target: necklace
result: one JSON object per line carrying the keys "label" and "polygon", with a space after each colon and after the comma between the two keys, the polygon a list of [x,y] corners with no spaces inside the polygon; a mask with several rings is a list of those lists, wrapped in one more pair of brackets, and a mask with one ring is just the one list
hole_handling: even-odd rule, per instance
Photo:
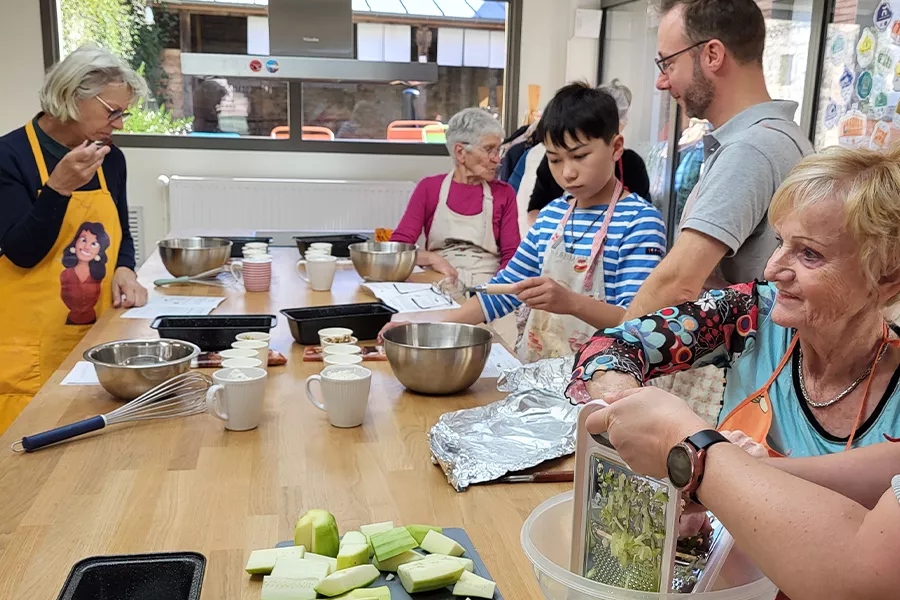
{"label": "necklace", "polygon": [[589,226],[585,229],[579,237],[575,239],[574,225],[575,215],[575,211],[573,210],[568,222],[570,234],[573,240],[572,244],[568,248],[570,254],[574,254],[575,246],[583,240],[586,235],[601,217],[605,215],[605,211],[596,216]]}
{"label": "necklace", "polygon": [[868,378],[874,368],[880,361],[883,357],[887,349],[887,345],[885,345],[880,352],[871,366],[857,379],[847,388],[831,400],[824,402],[816,402],[812,400],[806,388],[803,372],[803,358],[802,347],[799,351],[799,359],[798,363],[800,390],[805,400],[810,406],[817,408],[822,408],[830,406],[838,402],[847,396],[867,378]]}

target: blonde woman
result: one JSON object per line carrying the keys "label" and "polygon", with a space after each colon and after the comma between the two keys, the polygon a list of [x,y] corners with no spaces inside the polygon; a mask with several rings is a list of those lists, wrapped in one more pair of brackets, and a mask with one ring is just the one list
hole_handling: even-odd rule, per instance
{"label": "blonde woman", "polygon": [[900,343],[896,329],[884,320],[885,309],[900,300],[900,148],[884,154],[866,150],[836,150],[806,158],[796,166],[775,194],[768,217],[780,241],[764,272],[768,282],[747,283],[704,294],[698,301],[671,307],[598,333],[578,352],[568,396],[581,403],[616,389],[641,386],[656,377],[710,364],[727,369],[723,408],[718,419],[720,430],[741,431],[774,455],[805,456],[823,455],[900,437]]}
{"label": "blonde woman", "polygon": [[108,306],[138,306],[146,303],[147,293],[135,277],[135,249],[129,229],[126,193],[126,166],[123,152],[111,145],[112,132],[121,128],[130,108],[146,93],[146,84],[126,63],[104,50],[84,46],[50,69],[40,93],[41,112],[24,126],[0,138],[0,315],[4,315],[0,336],[0,434],[10,424]]}

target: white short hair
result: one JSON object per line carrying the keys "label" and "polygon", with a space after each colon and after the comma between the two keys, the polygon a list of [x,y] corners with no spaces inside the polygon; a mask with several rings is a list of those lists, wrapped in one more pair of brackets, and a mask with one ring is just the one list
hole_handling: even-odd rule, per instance
{"label": "white short hair", "polygon": [[483,138],[488,135],[496,135],[502,139],[505,133],[502,126],[491,113],[483,109],[474,107],[464,109],[456,114],[450,119],[446,135],[448,149],[452,158],[454,154],[454,149],[457,143],[461,143],[466,146],[478,145]]}
{"label": "white short hair", "polygon": [[628,118],[628,114],[632,101],[632,92],[628,87],[621,83],[619,79],[614,79],[611,83],[599,86],[599,89],[607,93],[615,100],[619,117],[620,125],[622,128],[627,124]]}
{"label": "white short hair", "polygon": [[130,89],[132,96],[130,106],[147,95],[147,86],[143,78],[136,73],[124,60],[105,50],[94,46],[82,46],[70,54],[63,60],[52,67],[46,75],[40,94],[40,101],[43,112],[62,122],[78,121],[80,117],[78,103],[83,100],[97,96],[110,84],[124,84]]}

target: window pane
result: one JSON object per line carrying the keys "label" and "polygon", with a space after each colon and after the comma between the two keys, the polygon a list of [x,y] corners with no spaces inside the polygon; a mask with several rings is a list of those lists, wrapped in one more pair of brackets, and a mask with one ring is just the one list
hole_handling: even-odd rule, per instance
{"label": "window pane", "polygon": [[798,103],[799,107],[795,114],[795,120],[799,125],[803,114],[808,108],[803,106],[803,98],[805,86],[809,43],[811,32],[811,0],[796,0],[792,1],[756,0],[764,15],[766,24],[766,40],[763,60],[764,72],[769,93],[773,99],[791,100]]}
{"label": "window pane", "polygon": [[[892,15],[882,9],[880,0],[835,0],[827,29],[822,60],[822,76],[819,94],[814,145],[817,150],[830,146],[883,148],[900,138],[900,117],[896,111],[900,95],[900,47],[900,20],[892,20],[897,14]],[[895,2],[892,9],[899,10]]]}

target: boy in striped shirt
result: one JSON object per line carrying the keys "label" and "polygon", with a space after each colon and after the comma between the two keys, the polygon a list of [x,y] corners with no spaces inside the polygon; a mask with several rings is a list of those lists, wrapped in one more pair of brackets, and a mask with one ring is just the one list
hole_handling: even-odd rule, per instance
{"label": "boy in striped shirt", "polygon": [[626,192],[613,170],[624,149],[615,100],[606,93],[580,83],[562,87],[544,111],[536,136],[544,141],[553,177],[568,193],[545,207],[507,265],[489,282],[495,284],[514,284],[514,295],[478,294],[449,315],[448,321],[475,324],[497,320],[524,304],[530,309],[516,351],[525,362],[573,354],[596,330],[619,325],[626,308],[652,269],[662,260],[666,249],[665,229],[660,212],[640,196]]}

